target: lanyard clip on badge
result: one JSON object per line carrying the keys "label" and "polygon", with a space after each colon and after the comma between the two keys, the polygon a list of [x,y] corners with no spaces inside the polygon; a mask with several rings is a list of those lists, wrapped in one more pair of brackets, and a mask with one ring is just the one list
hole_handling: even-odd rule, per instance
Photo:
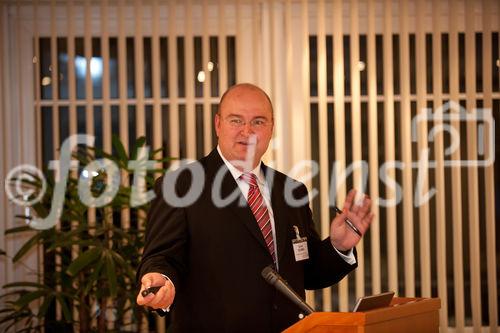
{"label": "lanyard clip on badge", "polygon": [[304,260],[309,259],[308,249],[307,242],[307,237],[301,237],[299,232],[299,228],[295,225],[294,224],[293,228],[295,232],[296,238],[292,240],[292,242],[295,258],[296,261],[300,261]]}

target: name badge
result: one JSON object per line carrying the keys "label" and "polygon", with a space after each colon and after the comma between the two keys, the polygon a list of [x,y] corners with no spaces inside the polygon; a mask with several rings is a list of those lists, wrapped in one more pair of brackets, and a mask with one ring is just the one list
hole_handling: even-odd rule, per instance
{"label": "name badge", "polygon": [[300,261],[304,260],[309,259],[309,256],[307,242],[307,238],[305,237],[300,237],[299,231],[298,227],[294,225],[293,227],[295,231],[296,235],[296,239],[293,239],[292,242],[295,258],[296,261]]}

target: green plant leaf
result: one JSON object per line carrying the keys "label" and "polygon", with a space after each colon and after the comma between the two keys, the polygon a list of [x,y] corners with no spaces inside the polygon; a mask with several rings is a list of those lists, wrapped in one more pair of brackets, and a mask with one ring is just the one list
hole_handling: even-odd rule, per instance
{"label": "green plant leaf", "polygon": [[13,282],[15,283],[10,283],[3,285],[3,288],[25,287],[32,287],[42,289],[46,289],[46,287],[45,285],[33,282]]}
{"label": "green plant leaf", "polygon": [[35,232],[37,233],[33,236],[25,243],[23,245],[15,255],[12,260],[14,261],[12,262],[16,262],[20,259],[32,248],[37,245],[39,241],[43,238],[44,234],[44,232]]}
{"label": "green plant leaf", "polygon": [[19,310],[23,308],[33,301],[39,298],[44,296],[46,292],[43,290],[34,290],[36,291],[28,292],[23,295],[17,300],[16,300],[14,304],[15,308]]}
{"label": "green plant leaf", "polygon": [[98,283],[100,273],[104,264],[104,261],[100,260],[96,265],[91,275],[86,280],[86,285],[83,291],[83,295],[87,295],[90,291],[94,285]]}
{"label": "green plant leaf", "polygon": [[[20,226],[18,227],[10,228],[6,230],[4,234],[6,235],[16,233],[27,231],[31,230],[32,232],[34,229],[28,226]],[[25,216],[22,217],[25,218]]]}
{"label": "green plant leaf", "polygon": [[58,294],[55,296],[59,303],[61,307],[61,309],[63,313],[64,318],[67,322],[71,321],[71,313],[69,308],[67,304],[62,295]]}
{"label": "green plant leaf", "polygon": [[95,247],[84,252],[79,255],[69,266],[66,271],[70,276],[76,276],[77,273],[98,259],[102,252],[102,249],[98,247]]}
{"label": "green plant leaf", "polygon": [[144,136],[142,136],[137,138],[133,147],[131,148],[130,153],[130,160],[136,160],[137,158],[137,156],[138,148],[144,146],[146,142],[146,137]]}
{"label": "green plant leaf", "polygon": [[113,135],[112,138],[112,146],[114,147],[119,160],[123,161],[123,162],[127,161],[128,163],[128,156],[122,143],[117,135]]}
{"label": "green plant leaf", "polygon": [[113,258],[114,258],[118,265],[124,267],[126,266],[126,262],[124,258],[117,252],[113,251],[111,251],[111,254]]}
{"label": "green plant leaf", "polygon": [[[20,295],[22,292],[19,290],[15,290],[13,291],[1,294],[0,297],[0,299],[6,297],[10,296],[11,295]],[[7,300],[5,303],[9,303]],[[15,302],[11,302],[12,304]]]}
{"label": "green plant leaf", "polygon": [[50,305],[54,298],[54,295],[47,295],[44,300],[42,304],[39,309],[38,313],[38,317],[41,318],[45,317],[45,316]]}
{"label": "green plant leaf", "polygon": [[89,240],[75,239],[71,239],[69,240],[63,240],[56,243],[54,243],[48,248],[45,250],[48,252],[54,251],[56,248],[61,247],[67,248],[73,246],[71,245],[85,246],[89,246],[96,245],[100,243],[100,240],[93,239]]}
{"label": "green plant leaf", "polygon": [[117,293],[117,280],[115,268],[115,263],[112,257],[110,256],[106,256],[106,273],[109,286],[110,296],[115,297]]}

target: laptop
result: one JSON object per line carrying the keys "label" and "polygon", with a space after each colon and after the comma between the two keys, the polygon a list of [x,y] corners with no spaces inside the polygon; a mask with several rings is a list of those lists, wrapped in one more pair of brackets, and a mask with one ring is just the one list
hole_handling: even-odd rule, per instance
{"label": "laptop", "polygon": [[362,312],[375,309],[389,306],[392,300],[395,293],[393,292],[387,292],[379,294],[367,296],[359,298],[356,303],[354,307],[352,312]]}

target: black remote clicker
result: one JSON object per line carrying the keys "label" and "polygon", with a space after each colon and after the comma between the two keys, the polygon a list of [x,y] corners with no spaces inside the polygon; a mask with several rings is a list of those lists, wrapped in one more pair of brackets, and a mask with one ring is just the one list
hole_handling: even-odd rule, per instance
{"label": "black remote clicker", "polygon": [[154,287],[150,287],[142,291],[141,295],[144,297],[145,297],[151,293],[156,294],[158,291],[162,286],[152,286]]}

